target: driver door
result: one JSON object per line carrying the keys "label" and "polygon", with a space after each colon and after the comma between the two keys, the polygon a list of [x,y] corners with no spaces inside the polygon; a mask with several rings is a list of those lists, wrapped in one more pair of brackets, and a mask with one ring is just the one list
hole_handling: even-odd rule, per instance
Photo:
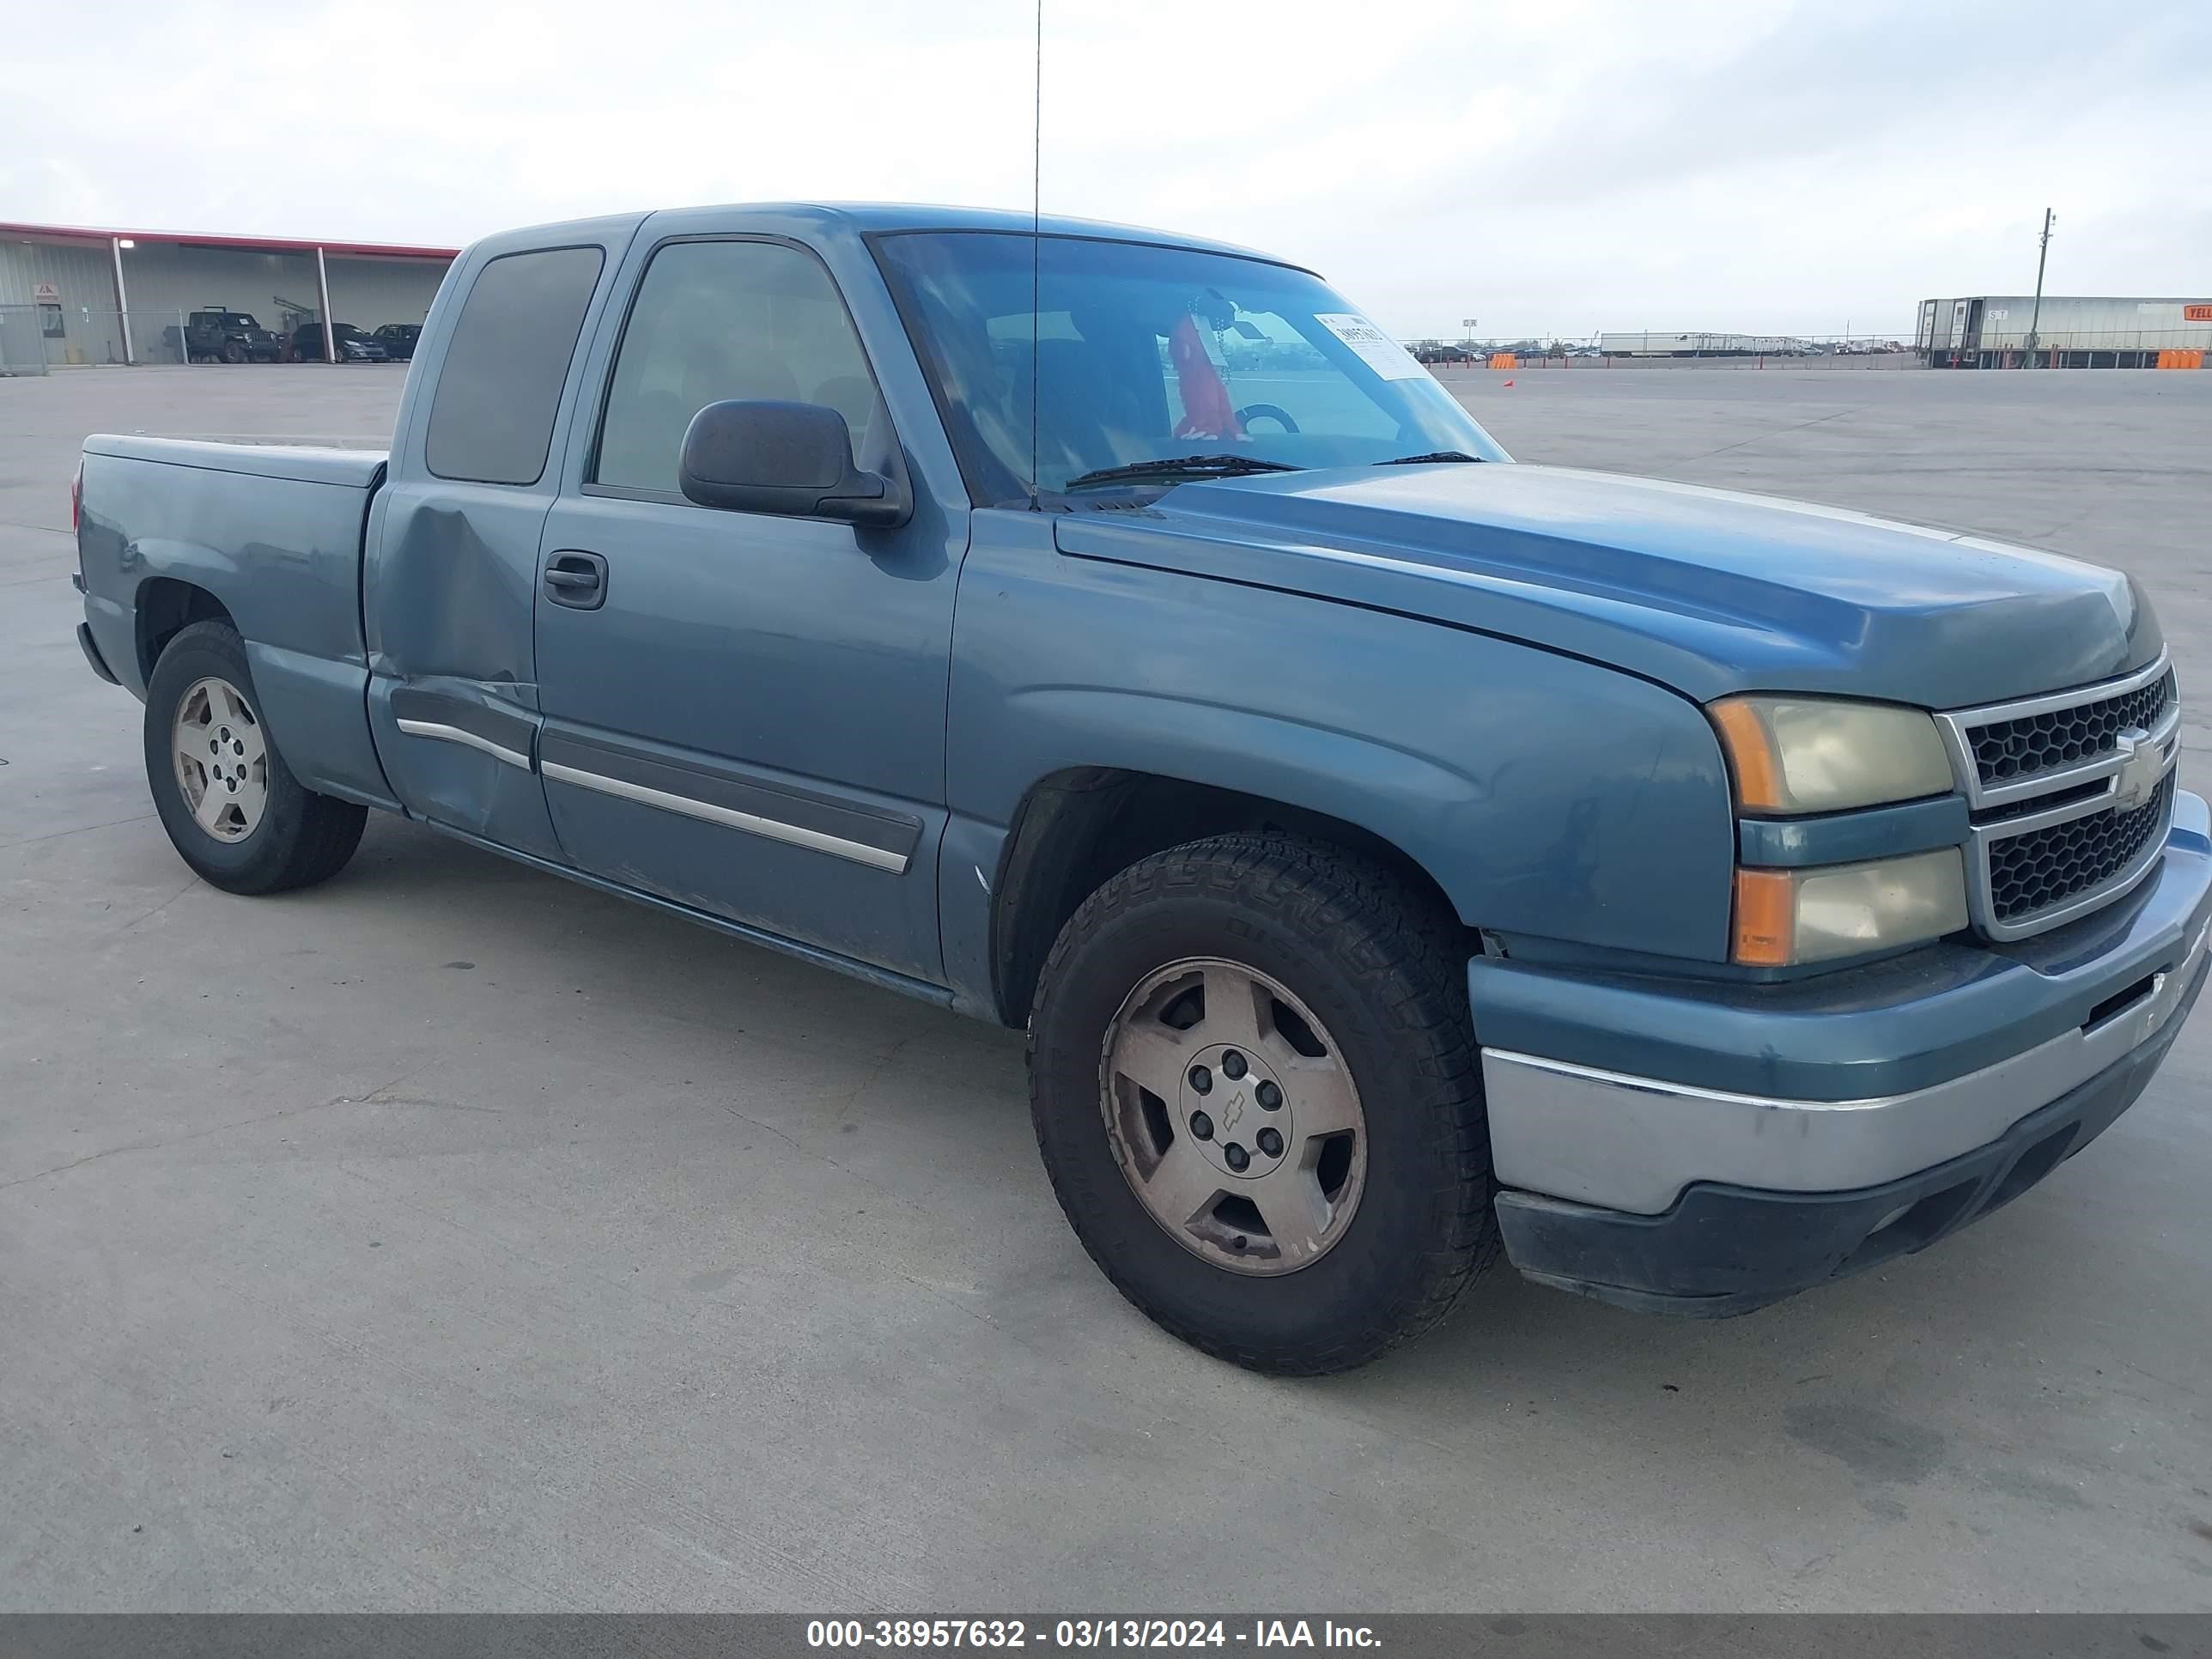
{"label": "driver door", "polygon": [[793,399],[838,409],[862,447],[887,419],[868,357],[829,269],[813,251],[789,240],[683,236],[634,254],[633,296],[586,405],[601,411],[544,527],[536,629],[545,795],[561,843],[577,866],[611,880],[915,978],[939,977],[934,862],[942,830],[945,727],[955,575],[945,511],[921,491],[913,520],[896,530],[699,507],[677,489],[678,453],[692,415],[724,399]]}

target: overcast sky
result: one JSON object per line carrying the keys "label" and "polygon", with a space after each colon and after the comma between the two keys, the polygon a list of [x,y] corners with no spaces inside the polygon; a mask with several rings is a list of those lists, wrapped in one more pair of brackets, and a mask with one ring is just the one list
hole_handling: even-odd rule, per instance
{"label": "overcast sky", "polygon": [[[1162,226],[1253,244],[1314,265],[1399,335],[1455,334],[1469,315],[1486,336],[1646,327],[1908,333],[1920,297],[2030,289],[2042,208],[2057,207],[2051,292],[2212,296],[2212,4],[2203,0],[1372,0],[1365,6],[1045,0],[1042,194],[1046,210]],[[1032,9],[1001,0],[562,0],[255,5],[167,1],[46,9],[9,30],[0,118],[0,219],[451,243],[512,225],[612,210],[738,200],[890,198],[1026,207],[1030,191]]]}

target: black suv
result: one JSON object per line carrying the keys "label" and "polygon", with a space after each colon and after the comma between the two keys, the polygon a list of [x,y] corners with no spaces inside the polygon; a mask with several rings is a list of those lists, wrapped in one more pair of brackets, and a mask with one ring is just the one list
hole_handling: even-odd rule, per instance
{"label": "black suv", "polygon": [[[389,356],[385,346],[373,337],[349,324],[336,323],[331,325],[338,362],[386,362]],[[298,361],[319,362],[325,358],[324,325],[319,320],[300,325],[292,336],[293,353]]]}
{"label": "black suv", "polygon": [[283,345],[278,335],[259,325],[254,315],[211,307],[189,313],[181,330],[173,325],[163,331],[169,344],[181,353],[186,362],[240,364],[251,362],[274,362],[282,356]]}
{"label": "black suv", "polygon": [[387,323],[375,329],[370,337],[383,346],[389,359],[398,362],[410,362],[422,327],[417,324]]}

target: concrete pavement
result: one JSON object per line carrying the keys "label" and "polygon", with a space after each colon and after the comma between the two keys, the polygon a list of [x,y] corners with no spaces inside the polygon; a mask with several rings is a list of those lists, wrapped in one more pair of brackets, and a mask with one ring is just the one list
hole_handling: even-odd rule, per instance
{"label": "concrete pavement", "polygon": [[[1705,1325],[1646,1320],[1492,1276],[1437,1334],[1365,1372],[1314,1383],[1255,1378],[1182,1348],[1128,1309],[1093,1270],[1057,1213],[1030,1139],[1018,1038],[685,926],[383,817],[331,884],[276,900],[235,900],[191,881],[149,813],[135,702],[88,673],[76,647],[65,493],[74,447],[93,428],[381,441],[400,388],[398,370],[308,368],[72,373],[0,385],[0,1608],[611,1608],[942,1611],[2212,1608],[2211,1024],[2197,1022],[2142,1103],[2039,1189],[1938,1250],[1744,1320]],[[2157,595],[2194,708],[2206,707],[2212,374],[1604,374],[1583,369],[1447,376],[1516,454],[1784,492],[2030,539],[2133,569]]]}

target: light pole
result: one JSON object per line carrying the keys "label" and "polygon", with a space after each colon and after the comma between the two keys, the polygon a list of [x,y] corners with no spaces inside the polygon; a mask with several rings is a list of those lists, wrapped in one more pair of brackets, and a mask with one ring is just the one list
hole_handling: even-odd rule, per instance
{"label": "light pole", "polygon": [[2039,311],[2047,259],[2048,245],[2051,238],[2055,216],[2048,206],[2039,242],[2039,264],[2030,328],[2027,335],[2025,366],[2033,366],[2033,356],[2039,343]]}

